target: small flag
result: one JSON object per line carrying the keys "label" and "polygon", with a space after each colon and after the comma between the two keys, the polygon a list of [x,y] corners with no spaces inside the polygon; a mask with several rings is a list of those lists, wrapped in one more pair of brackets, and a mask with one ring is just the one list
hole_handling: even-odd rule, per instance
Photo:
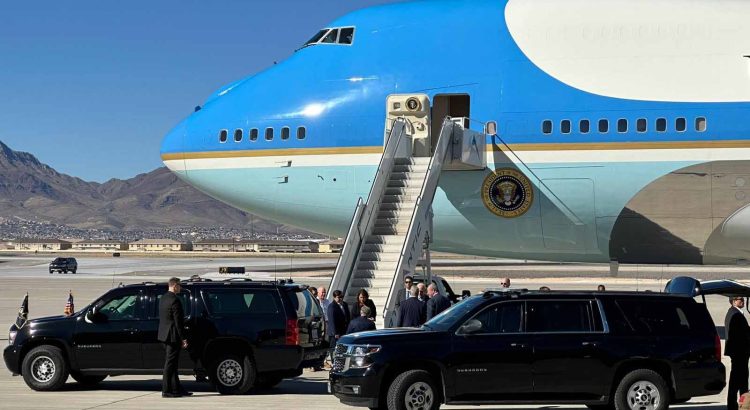
{"label": "small flag", "polygon": [[28,305],[28,294],[27,292],[18,311],[18,315],[16,321],[16,327],[19,329],[25,325],[28,320],[28,314],[29,310]]}
{"label": "small flag", "polygon": [[64,313],[67,317],[68,316],[72,315],[75,311],[74,306],[74,299],[71,291],[70,290],[68,299],[64,309]]}

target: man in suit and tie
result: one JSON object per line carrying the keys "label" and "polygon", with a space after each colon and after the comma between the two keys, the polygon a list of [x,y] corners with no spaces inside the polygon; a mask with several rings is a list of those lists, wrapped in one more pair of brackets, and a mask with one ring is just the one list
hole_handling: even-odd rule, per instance
{"label": "man in suit and tie", "polygon": [[731,306],[728,311],[725,318],[726,341],[725,348],[725,355],[731,357],[731,369],[728,386],[727,403],[728,410],[734,410],[738,409],[738,395],[748,392],[748,360],[750,357],[750,328],[742,310],[745,305],[744,297],[730,297]]}
{"label": "man in suit and tie", "polygon": [[400,289],[397,294],[396,305],[396,310],[399,311],[402,302],[406,301],[410,296],[410,291],[412,287],[413,283],[413,278],[410,276],[406,276],[404,279],[404,288]]}
{"label": "man in suit and tie", "polygon": [[335,290],[333,293],[333,302],[327,307],[327,315],[328,321],[326,330],[330,345],[332,349],[334,348],[337,340],[346,334],[346,331],[350,321],[350,315],[347,303],[343,301],[343,292],[339,290]]}
{"label": "man in suit and tie", "polygon": [[410,297],[401,304],[396,327],[418,327],[425,323],[426,315],[426,303],[421,302],[418,298],[418,290],[416,286],[413,286],[410,291]]}
{"label": "man in suit and tie", "polygon": [[168,280],[168,291],[161,298],[159,306],[159,325],[157,339],[164,344],[166,352],[165,363],[163,371],[162,397],[170,398],[193,395],[181,386],[178,376],[178,365],[180,349],[188,349],[188,341],[184,329],[184,314],[182,305],[177,295],[181,292],[180,280],[174,277]]}
{"label": "man in suit and tie", "polygon": [[450,307],[451,303],[448,298],[440,294],[439,293],[436,285],[433,283],[428,286],[427,290],[429,297],[426,307],[426,320],[428,321]]}
{"label": "man in suit and tie", "polygon": [[368,306],[362,306],[360,309],[360,316],[352,320],[349,324],[346,333],[347,334],[355,333],[365,331],[376,330],[376,326],[374,321],[369,318],[371,311]]}

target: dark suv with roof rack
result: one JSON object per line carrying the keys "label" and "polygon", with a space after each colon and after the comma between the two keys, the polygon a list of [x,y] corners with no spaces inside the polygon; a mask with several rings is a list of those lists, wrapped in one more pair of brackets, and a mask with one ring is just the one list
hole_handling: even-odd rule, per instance
{"label": "dark suv with roof rack", "polygon": [[725,369],[721,362],[720,340],[706,306],[691,297],[656,293],[618,292],[530,292],[524,290],[498,291],[492,290],[460,302],[419,328],[398,328],[350,335],[340,338],[335,348],[329,388],[344,404],[386,409],[438,409],[442,403],[471,405],[488,404],[584,404],[592,408],[612,409],[666,409],[670,403],[685,401],[692,397],[717,394],[725,387]]}
{"label": "dark suv with roof rack", "polygon": [[[247,280],[183,282],[180,296],[186,316],[185,322],[190,348],[182,351],[179,363],[180,373],[206,375],[221,394],[241,394],[253,387],[272,387],[283,379],[300,375],[303,368],[321,363],[326,353],[324,321],[322,309],[306,287],[285,282],[258,282]],[[165,350],[157,340],[159,299],[167,290],[167,284],[146,283],[115,288],[70,317],[60,316],[30,320],[19,329],[13,325],[4,355],[5,364],[12,373],[21,375],[33,390],[55,390],[60,389],[70,375],[81,384],[96,384],[108,376],[131,374],[162,374]]]}

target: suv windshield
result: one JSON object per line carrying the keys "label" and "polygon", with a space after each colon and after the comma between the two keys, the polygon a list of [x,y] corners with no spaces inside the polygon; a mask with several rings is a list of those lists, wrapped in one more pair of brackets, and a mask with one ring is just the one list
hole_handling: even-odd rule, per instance
{"label": "suv windshield", "polygon": [[482,304],[487,300],[483,297],[478,295],[462,301],[452,306],[435,317],[426,323],[425,326],[431,329],[444,331],[447,330],[466,315]]}

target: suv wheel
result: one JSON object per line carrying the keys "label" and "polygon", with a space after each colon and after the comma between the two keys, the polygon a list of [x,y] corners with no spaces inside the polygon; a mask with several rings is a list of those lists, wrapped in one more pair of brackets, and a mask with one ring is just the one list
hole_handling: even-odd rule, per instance
{"label": "suv wheel", "polygon": [[82,385],[91,387],[96,385],[105,379],[106,379],[107,375],[84,375],[77,372],[71,372],[71,377],[77,382]]}
{"label": "suv wheel", "polygon": [[440,395],[436,385],[429,373],[423,370],[411,370],[400,374],[394,379],[389,388],[387,394],[387,408],[393,410],[437,410],[440,406]]}
{"label": "suv wheel", "polygon": [[72,272],[72,274],[76,274],[77,269],[73,269]]}
{"label": "suv wheel", "polygon": [[614,397],[615,407],[618,410],[664,410],[668,408],[670,397],[668,387],[664,379],[657,373],[651,370],[644,369],[640,369],[628,373],[622,380],[618,386]]}
{"label": "suv wheel", "polygon": [[59,390],[65,383],[68,377],[68,367],[62,352],[60,349],[54,346],[44,345],[32,349],[25,357],[22,364],[22,371],[24,380],[31,389],[39,391],[48,391]]}
{"label": "suv wheel", "polygon": [[255,368],[249,357],[245,356],[244,358],[233,354],[221,354],[213,363],[211,374],[211,378],[218,392],[222,394],[233,394],[231,395],[243,394],[252,388],[256,377]]}

